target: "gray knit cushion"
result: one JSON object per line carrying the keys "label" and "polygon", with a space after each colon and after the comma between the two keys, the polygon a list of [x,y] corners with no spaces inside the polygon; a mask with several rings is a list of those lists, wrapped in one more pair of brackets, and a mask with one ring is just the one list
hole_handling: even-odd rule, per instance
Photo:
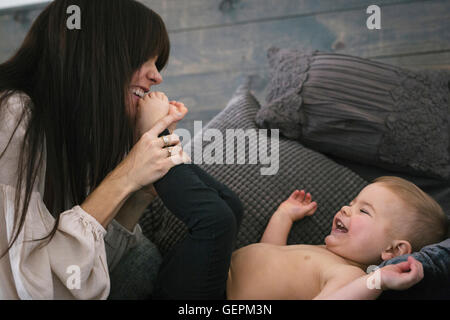
{"label": "gray knit cushion", "polygon": [[[270,218],[279,205],[283,201],[296,189],[304,189],[311,193],[314,201],[318,201],[318,208],[315,214],[295,223],[288,238],[288,243],[322,244],[326,235],[330,232],[333,217],[340,208],[358,194],[367,182],[348,169],[335,163],[322,154],[304,147],[297,141],[280,137],[279,146],[279,172],[274,175],[261,175],[260,169],[269,166],[264,164],[248,164],[248,158],[245,164],[223,164],[199,165],[214,177],[225,184],[239,196],[244,206],[244,216],[235,247],[237,248],[259,241]],[[152,204],[142,219],[140,223],[145,235],[158,247],[163,256],[177,242],[187,233],[184,224],[168,211],[158,198]],[[210,128],[214,128],[220,130],[224,136],[226,129],[258,129],[254,119],[260,107],[258,102],[245,87],[240,87],[225,109],[219,114],[204,128],[203,132]],[[246,139],[245,152],[249,155],[249,148],[256,148],[255,144],[249,144]],[[201,136],[197,136],[193,139],[205,140]],[[183,148],[188,149],[193,144],[188,144]],[[203,147],[211,143],[203,141]],[[235,156],[237,152],[235,143]],[[270,142],[268,146],[270,151]]]}
{"label": "gray knit cushion", "polygon": [[285,49],[271,48],[268,52],[271,75],[266,102],[256,115],[256,122],[262,128],[279,128],[284,136],[301,141],[302,144],[320,152],[365,164],[375,165],[390,170],[446,180],[450,180],[449,115],[449,93],[450,72],[443,70],[416,72],[374,61],[340,54],[296,49]]}

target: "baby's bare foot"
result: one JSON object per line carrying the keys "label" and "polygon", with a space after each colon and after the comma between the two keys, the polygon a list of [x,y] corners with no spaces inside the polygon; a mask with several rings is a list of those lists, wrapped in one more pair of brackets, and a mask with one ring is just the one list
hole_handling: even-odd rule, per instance
{"label": "baby's bare foot", "polygon": [[170,105],[167,97],[164,93],[160,92],[151,92],[139,100],[138,107],[137,122],[136,124],[139,136],[139,137],[153,127],[155,123],[161,119],[169,113],[169,109]]}

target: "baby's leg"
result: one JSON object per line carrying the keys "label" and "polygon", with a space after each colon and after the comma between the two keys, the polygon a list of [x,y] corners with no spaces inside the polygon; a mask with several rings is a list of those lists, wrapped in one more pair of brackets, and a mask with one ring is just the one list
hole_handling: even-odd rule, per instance
{"label": "baby's leg", "polygon": [[241,223],[243,216],[243,207],[241,202],[238,196],[224,184],[223,184],[210,175],[205,171],[196,165],[192,165],[192,168],[201,180],[208,186],[218,191],[219,195],[226,201],[228,205],[232,210],[236,218],[238,229]]}
{"label": "baby's leg", "polygon": [[173,168],[160,180],[154,183],[155,188],[166,207],[181,220],[185,223],[189,231],[186,237],[166,254],[162,263],[156,283],[154,299],[224,299],[228,272],[235,239],[237,234],[238,223],[235,214],[226,201],[222,198],[221,193],[230,196],[223,188],[219,191],[210,186],[201,179],[193,165],[182,164]]}

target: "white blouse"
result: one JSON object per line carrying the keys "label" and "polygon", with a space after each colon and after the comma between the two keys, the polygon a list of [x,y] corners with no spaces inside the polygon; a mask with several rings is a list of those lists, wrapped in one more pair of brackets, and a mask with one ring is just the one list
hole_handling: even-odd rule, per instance
{"label": "white blouse", "polygon": [[[23,227],[15,243],[4,257],[0,259],[0,299],[107,299],[110,288],[109,270],[113,269],[127,250],[137,245],[143,236],[141,228],[137,225],[134,231],[130,232],[113,219],[106,231],[99,222],[77,205],[61,214],[58,228],[52,240],[46,245],[42,247],[42,241],[27,241],[47,236],[54,226],[55,220],[46,207],[43,201],[45,182],[46,149],[44,144],[44,158],[36,180]],[[0,114],[0,156],[5,151],[0,159],[0,255],[6,250],[14,234],[15,208],[15,198],[18,160],[21,146],[27,126],[29,114],[22,120],[6,150],[5,149],[25,107],[24,103],[29,97],[23,93],[17,93],[9,97]]]}

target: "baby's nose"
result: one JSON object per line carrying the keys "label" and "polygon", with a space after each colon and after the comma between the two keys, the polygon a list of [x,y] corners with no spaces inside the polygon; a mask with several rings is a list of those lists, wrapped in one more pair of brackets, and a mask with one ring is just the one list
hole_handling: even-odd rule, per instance
{"label": "baby's nose", "polygon": [[349,206],[343,206],[341,210],[342,214],[347,215],[345,216],[350,216],[351,214],[351,210]]}

